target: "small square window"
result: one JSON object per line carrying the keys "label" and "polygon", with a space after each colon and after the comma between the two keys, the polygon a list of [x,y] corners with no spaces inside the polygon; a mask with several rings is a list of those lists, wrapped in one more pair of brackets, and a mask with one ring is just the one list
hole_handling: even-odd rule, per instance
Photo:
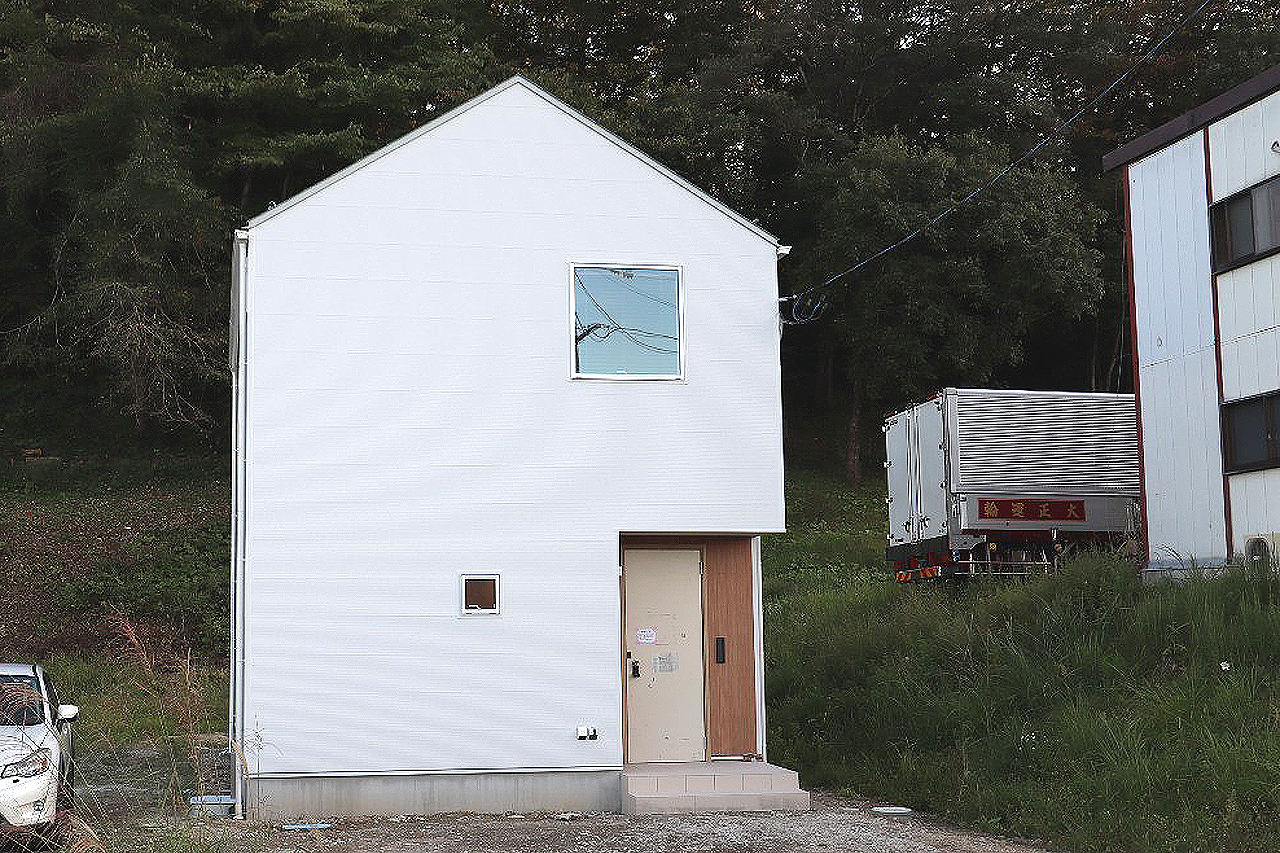
{"label": "small square window", "polygon": [[499,575],[467,575],[462,577],[461,582],[462,612],[467,615],[474,614],[499,614]]}
{"label": "small square window", "polygon": [[682,344],[682,292],[679,267],[628,267],[599,265],[572,267],[573,349],[572,376],[578,378],[680,379],[683,375]]}

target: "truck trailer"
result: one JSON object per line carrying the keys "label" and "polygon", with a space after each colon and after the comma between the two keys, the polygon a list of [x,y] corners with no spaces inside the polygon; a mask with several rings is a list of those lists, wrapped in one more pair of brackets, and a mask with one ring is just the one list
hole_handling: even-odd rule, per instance
{"label": "truck trailer", "polygon": [[1064,555],[1083,547],[1122,548],[1139,534],[1139,459],[1134,395],[1124,394],[946,388],[931,398],[887,418],[884,425],[888,487],[888,563],[899,582],[999,575],[1022,575],[1054,569]]}

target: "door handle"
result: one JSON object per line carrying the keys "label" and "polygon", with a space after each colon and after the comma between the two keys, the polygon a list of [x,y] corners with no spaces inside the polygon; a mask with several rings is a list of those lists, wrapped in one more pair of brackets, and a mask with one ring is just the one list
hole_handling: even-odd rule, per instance
{"label": "door handle", "polygon": [[631,667],[630,674],[632,678],[637,678],[641,677],[640,666],[640,660],[633,658],[630,662]]}

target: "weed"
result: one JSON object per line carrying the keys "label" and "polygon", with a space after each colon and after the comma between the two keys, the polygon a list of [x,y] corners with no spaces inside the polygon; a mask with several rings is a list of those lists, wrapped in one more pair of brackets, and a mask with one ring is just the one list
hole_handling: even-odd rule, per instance
{"label": "weed", "polygon": [[768,690],[771,759],[800,769],[805,783],[883,797],[989,830],[1045,838],[1089,851],[1273,851],[1280,848],[1280,617],[1274,579],[1239,570],[1144,586],[1132,563],[1104,554],[1083,554],[1055,575],[1012,584],[982,583],[965,586],[899,586],[888,582],[881,552],[854,560],[837,556],[869,550],[868,529],[883,516],[873,489],[861,494],[832,483],[833,504],[823,504],[821,478],[799,478],[800,500],[792,504],[792,534],[775,538],[765,547]]}
{"label": "weed", "polygon": [[166,853],[217,853],[253,850],[255,831],[233,822],[188,819],[190,796],[229,790],[231,759],[226,753],[226,671],[200,664],[176,644],[173,635],[137,625],[120,612],[110,617],[111,646],[97,655],[62,653],[51,656],[45,664],[67,701],[78,703],[82,711],[75,725],[77,753],[73,816],[62,825],[61,847],[73,853],[89,853],[94,849]]}

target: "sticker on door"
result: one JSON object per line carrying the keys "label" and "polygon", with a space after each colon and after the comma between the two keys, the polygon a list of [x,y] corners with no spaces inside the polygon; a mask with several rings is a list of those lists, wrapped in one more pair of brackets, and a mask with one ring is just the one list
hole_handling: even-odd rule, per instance
{"label": "sticker on door", "polygon": [[669,673],[679,671],[679,657],[677,653],[673,652],[658,654],[653,656],[653,669],[655,673]]}
{"label": "sticker on door", "polygon": [[657,635],[657,630],[653,627],[641,627],[636,630],[636,640],[638,644],[652,644],[656,643]]}

